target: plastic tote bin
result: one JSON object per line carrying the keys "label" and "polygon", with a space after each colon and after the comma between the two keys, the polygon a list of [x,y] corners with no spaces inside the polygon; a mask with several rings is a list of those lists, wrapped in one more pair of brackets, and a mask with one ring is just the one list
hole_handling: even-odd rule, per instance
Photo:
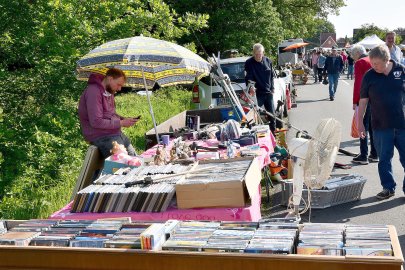
{"label": "plastic tote bin", "polygon": [[[321,209],[340,204],[353,201],[360,200],[366,179],[362,176],[355,174],[349,174],[351,175],[334,178],[327,180],[323,189],[315,190],[311,190],[311,207],[315,209]],[[289,198],[292,194],[293,190],[293,180],[288,180],[283,183],[282,196],[282,205],[288,205]],[[304,188],[302,194],[302,199],[308,204],[308,189]],[[305,206],[304,202],[301,202],[300,207],[304,207]]]}

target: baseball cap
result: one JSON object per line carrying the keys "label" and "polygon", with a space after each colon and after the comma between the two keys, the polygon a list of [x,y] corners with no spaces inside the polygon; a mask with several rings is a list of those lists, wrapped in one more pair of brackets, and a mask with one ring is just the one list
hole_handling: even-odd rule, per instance
{"label": "baseball cap", "polygon": [[332,46],[332,50],[336,50],[338,49],[334,46]]}

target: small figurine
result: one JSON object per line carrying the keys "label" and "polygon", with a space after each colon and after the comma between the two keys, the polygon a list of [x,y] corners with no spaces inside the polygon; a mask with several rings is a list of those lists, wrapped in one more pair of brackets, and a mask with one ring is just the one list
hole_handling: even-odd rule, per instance
{"label": "small figurine", "polygon": [[142,165],[141,160],[137,157],[128,155],[128,153],[124,145],[120,144],[118,144],[116,140],[112,142],[113,147],[110,151],[112,155],[110,157],[111,160],[115,162],[122,163],[131,166],[137,166],[137,167]]}
{"label": "small figurine", "polygon": [[158,146],[156,150],[156,153],[154,157],[154,162],[152,162],[156,165],[166,165],[168,161],[168,156],[167,154],[165,145],[162,147]]}

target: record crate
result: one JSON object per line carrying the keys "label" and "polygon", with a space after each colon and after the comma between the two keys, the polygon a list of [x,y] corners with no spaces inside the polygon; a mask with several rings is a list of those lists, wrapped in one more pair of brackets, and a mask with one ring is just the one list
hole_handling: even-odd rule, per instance
{"label": "record crate", "polygon": [[[311,197],[311,207],[315,209],[322,209],[333,206],[349,202],[360,200],[366,179],[362,176],[355,174],[350,174],[350,175],[333,178],[327,180],[323,188],[324,189],[312,189],[310,193]],[[293,180],[288,180],[283,183],[282,192],[282,205],[288,206],[289,199],[293,192]],[[308,189],[304,188],[302,194],[302,198],[305,202],[301,201],[300,207],[304,207],[305,203],[308,204]]]}

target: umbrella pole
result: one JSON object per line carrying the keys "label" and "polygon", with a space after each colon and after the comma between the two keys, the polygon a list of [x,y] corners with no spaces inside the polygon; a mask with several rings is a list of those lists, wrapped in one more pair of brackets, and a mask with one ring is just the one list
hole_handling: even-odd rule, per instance
{"label": "umbrella pole", "polygon": [[153,123],[156,136],[157,142],[158,145],[159,143],[159,135],[157,130],[157,126],[156,123],[152,106],[150,99],[149,93],[148,89],[144,72],[143,66],[141,64],[141,70],[143,78],[145,88],[148,102],[149,108],[150,113],[152,118]]}

